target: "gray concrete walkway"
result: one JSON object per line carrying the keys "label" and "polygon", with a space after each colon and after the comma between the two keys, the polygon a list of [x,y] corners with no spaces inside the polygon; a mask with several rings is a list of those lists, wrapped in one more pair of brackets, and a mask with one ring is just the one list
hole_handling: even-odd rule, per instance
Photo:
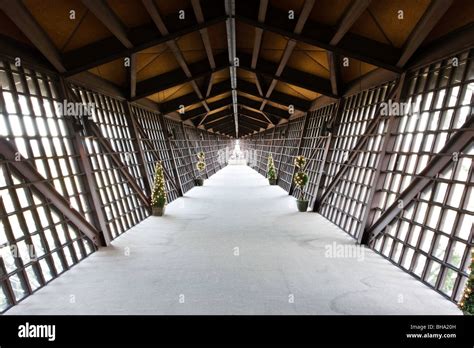
{"label": "gray concrete walkway", "polygon": [[[294,199],[278,186],[268,186],[266,179],[247,166],[228,166],[205,182],[205,186],[194,188],[183,197],[169,204],[166,217],[150,217],[117,239],[111,247],[102,249],[12,309],[6,314],[460,314],[455,305],[368,249],[356,253],[336,254],[345,246],[351,248],[355,243],[350,237],[318,214],[297,212]],[[337,258],[328,257],[328,251],[335,251]]]}

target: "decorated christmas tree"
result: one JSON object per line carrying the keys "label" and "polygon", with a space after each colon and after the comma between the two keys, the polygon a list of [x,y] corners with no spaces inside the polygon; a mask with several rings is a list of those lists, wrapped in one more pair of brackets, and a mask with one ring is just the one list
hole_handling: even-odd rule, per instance
{"label": "decorated christmas tree", "polygon": [[161,161],[156,163],[155,172],[155,177],[154,184],[151,197],[151,203],[152,207],[158,207],[162,208],[166,205],[167,199],[164,174],[163,167]]}
{"label": "decorated christmas tree", "polygon": [[270,154],[268,158],[267,167],[267,178],[270,180],[276,180],[276,171],[272,155]]}
{"label": "decorated christmas tree", "polygon": [[469,277],[466,284],[463,295],[458,304],[459,308],[466,314],[474,315],[474,297],[472,289],[474,282],[474,272],[473,274],[474,266],[474,250],[471,253],[471,264],[469,269],[470,271]]}
{"label": "decorated christmas tree", "polygon": [[201,151],[202,152],[197,153],[198,161],[196,165],[197,170],[198,169],[201,178],[201,173],[205,170],[206,166],[205,159],[205,153]]}
{"label": "decorated christmas tree", "polygon": [[305,172],[301,171],[300,171],[296,173],[294,177],[294,182],[295,184],[300,190],[298,199],[302,201],[304,197],[304,193],[303,188],[306,184],[308,181],[308,176]]}

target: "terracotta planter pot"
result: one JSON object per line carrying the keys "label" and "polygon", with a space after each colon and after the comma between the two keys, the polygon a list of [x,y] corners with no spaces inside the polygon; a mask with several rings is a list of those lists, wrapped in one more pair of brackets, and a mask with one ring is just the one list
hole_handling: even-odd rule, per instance
{"label": "terracotta planter pot", "polygon": [[163,216],[165,212],[166,208],[166,206],[162,206],[164,207],[152,207],[152,215],[155,216]]}
{"label": "terracotta planter pot", "polygon": [[270,185],[277,185],[277,179],[268,179]]}
{"label": "terracotta planter pot", "polygon": [[306,212],[307,210],[309,201],[305,200],[296,200],[298,210],[301,212]]}
{"label": "terracotta planter pot", "polygon": [[195,186],[203,186],[204,180],[203,178],[197,178],[193,181],[195,181]]}

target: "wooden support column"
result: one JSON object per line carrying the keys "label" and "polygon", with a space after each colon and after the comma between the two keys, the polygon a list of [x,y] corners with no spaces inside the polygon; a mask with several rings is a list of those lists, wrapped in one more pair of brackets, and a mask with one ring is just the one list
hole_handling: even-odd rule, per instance
{"label": "wooden support column", "polygon": [[107,139],[103,137],[99,127],[93,122],[85,119],[86,130],[88,135],[92,135],[97,141],[101,147],[105,150],[107,155],[109,155],[112,161],[115,165],[117,169],[127,181],[128,184],[137,195],[142,202],[145,208],[151,209],[151,205],[149,197],[142,191],[141,187],[137,184],[136,180],[125,167],[126,167],[122,162],[119,155],[115,152],[113,148]]}
{"label": "wooden support column", "polygon": [[[301,134],[298,145],[298,147],[296,155],[297,156],[300,154],[304,136],[307,130],[308,125],[310,116],[309,117],[308,112],[306,112],[304,117],[303,126]],[[296,173],[296,166],[293,165],[293,169],[291,179],[289,193],[290,196],[293,192],[295,187],[294,182],[294,177]]]}
{"label": "wooden support column", "polygon": [[[373,186],[370,188],[368,199],[368,204],[363,216],[361,226],[362,230],[359,234],[358,239],[358,244],[363,244],[367,243],[368,231],[370,227],[371,215],[372,209],[378,205],[380,201],[380,196],[379,192],[383,186],[383,180],[380,180],[380,175],[382,168],[387,169],[390,158],[391,157],[386,155],[387,148],[392,148],[397,137],[391,136],[398,128],[400,121],[402,115],[397,115],[391,114],[388,120],[386,132],[382,140],[381,148],[377,165],[376,170],[372,179]],[[400,78],[397,84],[397,89],[394,97],[392,101],[398,103],[403,99],[403,93],[405,82],[405,73],[403,73]]]}
{"label": "wooden support column", "polygon": [[181,125],[184,138],[186,142],[187,147],[190,161],[191,168],[194,178],[196,178],[195,168],[194,167],[192,159],[193,159],[193,154],[191,153],[190,144],[189,140],[187,136],[185,127],[183,122],[181,122]]}
{"label": "wooden support column", "polygon": [[76,210],[72,208],[70,202],[65,198],[37,171],[33,165],[29,163],[26,159],[22,157],[18,161],[18,151],[13,143],[4,138],[0,138],[0,153],[6,160],[10,161],[11,166],[27,181],[31,183],[34,188],[46,199],[50,201],[56,209],[60,211],[63,215],[83,233],[95,244],[100,246],[100,232],[91,224]]}
{"label": "wooden support column", "polygon": [[474,138],[474,132],[473,128],[474,122],[474,118],[470,117],[465,123],[455,134],[453,134],[444,147],[431,159],[423,170],[414,178],[406,189],[398,195],[397,200],[391,206],[387,208],[378,220],[368,229],[367,233],[368,243],[376,239],[377,236],[384,231],[387,226],[404,208],[411,201],[430,184],[434,177],[437,175],[453,161],[452,154],[463,150]]}
{"label": "wooden support column", "polygon": [[90,194],[89,204],[91,207],[92,213],[97,226],[101,232],[103,239],[103,246],[109,246],[113,238],[112,237],[107,224],[105,214],[104,214],[98,188],[92,170],[86,149],[84,145],[82,137],[80,133],[77,130],[74,135],[74,144],[75,150],[80,156],[80,161],[78,161],[81,171],[85,173],[85,182]]}
{"label": "wooden support column", "polygon": [[277,176],[279,172],[280,172],[282,160],[283,154],[283,152],[285,148],[285,144],[288,137],[289,126],[289,122],[287,122],[287,126],[285,130],[285,136],[283,140],[282,148],[280,152],[280,158],[278,167],[277,172]]}
{"label": "wooden support column", "polygon": [[[69,118],[69,122],[65,122],[70,134],[74,134],[74,138],[72,142],[73,149],[76,154],[79,154],[78,166],[80,171],[86,175],[83,176],[78,176],[84,186],[90,194],[86,195],[89,207],[90,207],[95,227],[100,230],[101,238],[100,244],[103,246],[109,246],[113,238],[108,227],[107,220],[104,213],[98,187],[93,173],[90,161],[88,157],[88,153],[84,144],[81,133],[82,128],[79,122]],[[59,85],[59,93],[64,100],[80,102],[69,89],[63,77],[60,78]]]}
{"label": "wooden support column", "polygon": [[[136,127],[137,134],[140,138],[140,139],[143,143],[150,151],[149,153],[154,157],[155,161],[160,161],[163,160],[159,158],[156,154],[155,148],[153,144],[147,137],[144,131],[141,127],[139,123],[135,123]],[[164,175],[165,177],[170,183],[177,192],[179,192],[179,188],[177,187],[174,179],[169,173],[166,167],[164,165],[163,167]]]}
{"label": "wooden support column", "polygon": [[151,188],[153,184],[149,179],[146,168],[146,161],[142,146],[141,145],[139,140],[139,136],[137,130],[136,121],[130,106],[129,102],[123,101],[123,105],[126,119],[130,133],[132,145],[137,157],[138,165],[141,176],[142,176],[145,190],[147,196],[151,198]]}
{"label": "wooden support column", "polygon": [[[331,182],[327,186],[321,197],[317,202],[319,207],[325,200],[340,181],[350,167],[350,166],[356,159],[361,149],[363,149],[370,136],[376,130],[380,123],[381,113],[381,107],[382,103],[380,102],[377,107],[375,111],[373,119],[369,122],[366,128],[364,133],[358,139],[355,145],[352,149],[348,151],[347,159],[341,164],[338,171],[334,176]],[[397,86],[394,86],[389,93],[387,98],[382,102],[384,102],[393,98],[397,90]]]}
{"label": "wooden support column", "polygon": [[319,212],[321,199],[324,191],[324,184],[329,168],[330,163],[328,159],[328,155],[331,148],[334,148],[337,133],[345,106],[346,99],[342,98],[338,100],[338,102],[333,119],[329,127],[328,132],[328,137],[324,149],[322,161],[323,165],[322,169],[319,173],[316,187],[315,188],[316,192],[313,196],[312,208],[313,212]]}
{"label": "wooden support column", "polygon": [[173,155],[172,146],[169,137],[169,132],[164,119],[164,115],[160,112],[158,116],[159,120],[162,130],[169,157],[170,157],[170,161],[172,168],[173,175],[175,180],[175,186],[177,190],[178,196],[183,196],[183,193],[182,186],[180,178],[178,174],[177,167],[174,154]]}

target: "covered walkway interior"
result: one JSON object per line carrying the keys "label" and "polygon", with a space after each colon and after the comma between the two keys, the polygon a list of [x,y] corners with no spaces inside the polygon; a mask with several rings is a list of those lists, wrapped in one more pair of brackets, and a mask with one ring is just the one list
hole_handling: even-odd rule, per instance
{"label": "covered walkway interior", "polygon": [[[11,309],[7,314],[294,314],[461,314],[455,305],[369,249],[357,250],[352,238],[318,214],[301,214],[296,211],[294,198],[278,186],[269,186],[266,179],[248,166],[229,165],[212,176],[203,187],[195,187],[169,205],[165,217],[149,217],[112,242],[110,247],[100,249],[68,272]],[[343,246],[353,249],[353,257],[338,253]]]}
{"label": "covered walkway interior", "polygon": [[[474,44],[474,0],[44,0],[0,0],[0,314],[447,314],[460,314],[474,307]],[[230,156],[238,146],[249,165],[241,165],[242,157]],[[155,217],[157,212],[167,201],[165,216]]]}

